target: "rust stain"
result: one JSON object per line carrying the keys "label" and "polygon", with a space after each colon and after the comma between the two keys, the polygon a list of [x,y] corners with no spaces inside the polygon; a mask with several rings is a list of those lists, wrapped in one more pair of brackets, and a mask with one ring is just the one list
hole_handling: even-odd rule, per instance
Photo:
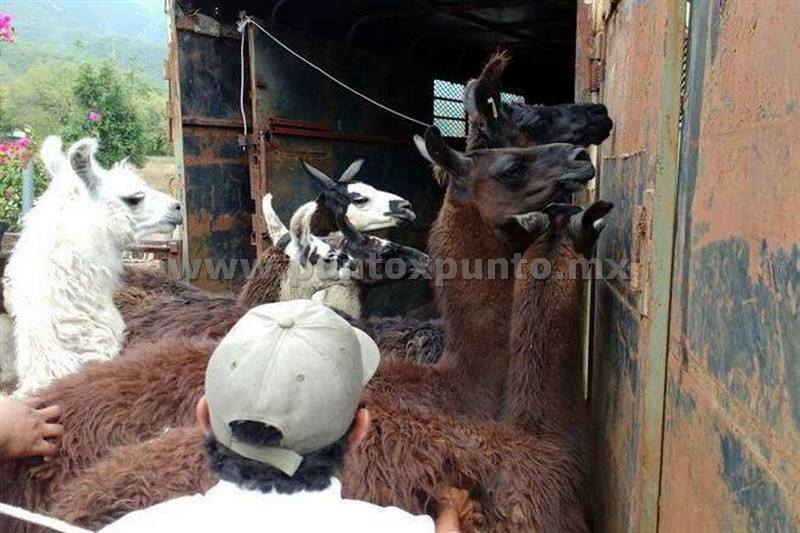
{"label": "rust stain", "polygon": [[732,236],[744,238],[754,244],[763,241],[772,252],[779,247],[790,249],[800,233],[800,211],[797,206],[800,190],[800,115],[797,108],[800,98],[800,41],[797,37],[800,15],[793,0],[777,0],[767,9],[758,9],[748,3],[728,2],[720,16],[715,54],[707,69],[699,146],[698,174],[707,178],[698,182],[693,207],[694,223],[703,225],[706,231],[695,240],[695,247]]}

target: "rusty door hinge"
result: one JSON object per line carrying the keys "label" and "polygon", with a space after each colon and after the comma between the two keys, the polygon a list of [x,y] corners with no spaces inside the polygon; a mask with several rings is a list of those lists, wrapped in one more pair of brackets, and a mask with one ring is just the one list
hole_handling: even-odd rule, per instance
{"label": "rusty door hinge", "polygon": [[593,42],[591,54],[589,58],[590,64],[589,82],[590,92],[596,94],[600,93],[601,86],[604,80],[604,34],[601,32],[595,32]]}
{"label": "rusty door hinge", "polygon": [[631,260],[630,269],[630,288],[637,296],[637,306],[639,313],[643,316],[647,316],[648,311],[650,284],[650,270],[652,243],[652,224],[654,193],[654,189],[649,188],[644,191],[643,204],[633,207]]}

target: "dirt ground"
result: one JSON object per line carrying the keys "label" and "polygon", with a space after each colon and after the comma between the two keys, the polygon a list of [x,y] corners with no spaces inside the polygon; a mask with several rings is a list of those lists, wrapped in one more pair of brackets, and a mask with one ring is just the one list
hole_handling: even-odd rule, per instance
{"label": "dirt ground", "polygon": [[151,186],[162,192],[169,194],[177,199],[180,198],[180,184],[177,173],[177,168],[174,158],[169,156],[155,156],[149,158],[143,168],[138,171],[141,177]]}
{"label": "dirt ground", "polygon": [[[181,200],[181,186],[174,157],[168,156],[150,156],[142,168],[137,171],[140,176],[152,187],[171,196],[177,200]],[[182,226],[170,236],[155,235],[148,238],[148,240],[158,240],[181,239]]]}

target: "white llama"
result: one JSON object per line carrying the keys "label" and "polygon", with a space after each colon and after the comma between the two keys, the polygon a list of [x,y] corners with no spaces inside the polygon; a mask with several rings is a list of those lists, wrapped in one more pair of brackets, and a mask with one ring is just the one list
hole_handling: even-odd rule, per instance
{"label": "white llama", "polygon": [[[362,168],[364,160],[358,159],[349,165],[339,178],[338,182],[347,184],[347,191],[354,197],[346,212],[348,219],[356,230],[366,232],[395,227],[404,227],[412,223],[416,217],[409,201],[395,194],[377,189],[355,178]],[[361,288],[355,284],[337,284],[314,295],[313,299],[356,318],[361,317]],[[262,210],[270,240],[277,245],[289,232],[272,207],[272,195],[268,193],[262,201]],[[312,166],[304,163],[305,170],[312,176],[326,175]],[[319,202],[314,201],[302,205],[298,210],[316,209]]]}
{"label": "white llama", "polygon": [[121,253],[139,239],[155,233],[171,233],[182,221],[181,205],[172,198],[149,187],[125,161],[116,164],[109,170],[103,169],[94,159],[98,141],[86,138],[74,144],[65,158],[59,137],[48,137],[42,146],[41,155],[51,179],[50,185],[23,220],[23,229],[5,271],[4,282],[5,305],[14,322],[15,368],[18,382],[17,395],[27,394],[54,379],[73,372],[87,361],[111,359],[119,353],[124,341],[124,322],[113,302],[113,296],[120,283],[123,265]]}

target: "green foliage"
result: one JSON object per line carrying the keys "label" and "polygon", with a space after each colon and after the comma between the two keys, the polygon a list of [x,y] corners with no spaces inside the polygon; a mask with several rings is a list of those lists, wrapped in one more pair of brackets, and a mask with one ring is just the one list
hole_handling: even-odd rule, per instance
{"label": "green foliage", "polygon": [[[0,220],[9,223],[8,231],[19,231],[21,227],[22,191],[22,181],[23,171],[28,162],[22,157],[0,157]],[[48,184],[47,175],[42,163],[38,159],[34,159],[34,194],[36,198],[46,189]]]}
{"label": "green foliage", "polygon": [[[84,64],[80,66],[73,91],[78,103],[78,113],[62,132],[66,144],[88,135],[98,137],[101,141],[97,159],[104,165],[108,165],[127,157],[134,164],[141,166],[144,162],[148,148],[145,121],[137,110],[137,105],[142,97],[141,88],[130,74],[126,76],[118,71],[114,65],[107,61],[98,65]],[[91,113],[100,113],[100,119],[90,120]]]}
{"label": "green foliage", "polygon": [[[70,121],[77,110],[77,101],[72,90],[78,71],[78,64],[61,61],[48,61],[35,64],[29,68],[25,75],[3,86],[0,90],[2,97],[0,104],[3,110],[0,126],[3,131],[28,126],[41,137],[59,133]],[[11,55],[17,50],[13,49],[5,54]]]}
{"label": "green foliage", "polygon": [[4,47],[0,61],[0,80],[9,80],[23,75],[31,65],[50,60],[78,63],[95,61],[110,58],[124,70],[136,69],[138,74],[153,82],[158,82],[162,79],[163,63],[167,48],[166,19],[163,0],[141,0],[78,2],[74,0],[0,0],[0,10],[11,14],[17,31],[14,43]]}

